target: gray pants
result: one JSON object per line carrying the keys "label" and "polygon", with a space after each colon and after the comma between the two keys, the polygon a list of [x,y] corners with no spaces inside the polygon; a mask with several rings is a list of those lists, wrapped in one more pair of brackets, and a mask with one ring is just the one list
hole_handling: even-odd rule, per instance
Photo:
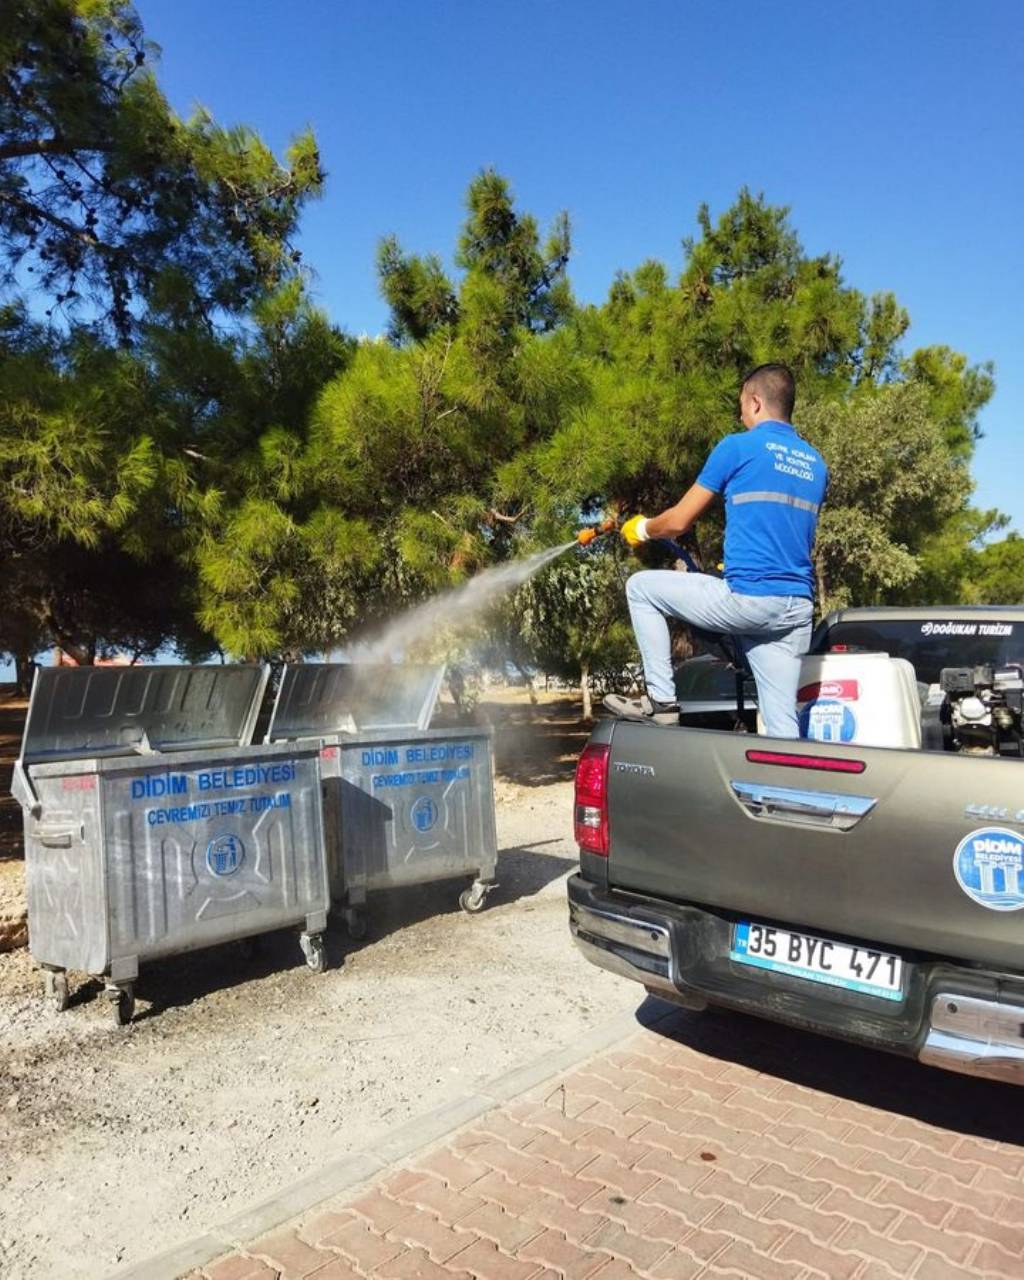
{"label": "gray pants", "polygon": [[758,692],[758,705],[768,736],[794,738],[799,736],[796,707],[801,657],[808,651],[812,626],[812,601],[794,596],[753,596],[733,593],[722,578],[662,569],[637,572],[629,579],[626,592],[631,618],[641,654],[649,697],[663,703],[676,701],[667,617],[673,617],[708,631],[732,634],[737,638],[754,674]]}

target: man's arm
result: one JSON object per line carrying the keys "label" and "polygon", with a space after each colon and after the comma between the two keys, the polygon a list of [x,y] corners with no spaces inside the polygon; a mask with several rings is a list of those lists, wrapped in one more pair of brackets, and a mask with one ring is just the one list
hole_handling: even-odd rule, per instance
{"label": "man's arm", "polygon": [[677,504],[657,516],[647,519],[645,529],[648,538],[674,538],[686,533],[707,509],[716,495],[715,491],[709,489],[698,483],[694,483]]}

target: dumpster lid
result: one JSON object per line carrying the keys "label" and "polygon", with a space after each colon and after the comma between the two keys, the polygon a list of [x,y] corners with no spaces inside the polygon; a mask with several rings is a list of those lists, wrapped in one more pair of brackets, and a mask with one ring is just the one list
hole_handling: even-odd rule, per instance
{"label": "dumpster lid", "polygon": [[138,754],[219,746],[249,745],[270,670],[264,665],[240,665],[163,665],[124,667],[46,667],[36,671],[22,744],[21,763]]}
{"label": "dumpster lid", "polygon": [[334,663],[289,665],[285,667],[266,738],[270,742],[369,730],[426,729],[431,720],[445,673],[445,665]]}

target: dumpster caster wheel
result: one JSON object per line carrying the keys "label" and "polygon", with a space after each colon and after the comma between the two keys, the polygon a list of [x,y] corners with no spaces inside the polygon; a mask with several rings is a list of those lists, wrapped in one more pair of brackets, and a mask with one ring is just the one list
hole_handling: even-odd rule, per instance
{"label": "dumpster caster wheel", "polygon": [[484,909],[489,892],[497,886],[476,882],[470,888],[463,891],[459,897],[459,904],[462,910],[470,914],[476,914]]}
{"label": "dumpster caster wheel", "polygon": [[300,937],[300,943],[308,968],[315,973],[323,973],[326,968],[326,954],[322,935],[311,935],[303,933]]}
{"label": "dumpster caster wheel", "polygon": [[114,1021],[117,1026],[125,1026],[131,1022],[135,1008],[135,1001],[134,992],[131,986],[118,987],[114,986],[106,988],[106,994],[111,1003],[111,1007]]}
{"label": "dumpster caster wheel", "polygon": [[69,987],[66,973],[62,972],[46,971],[44,978],[44,990],[45,998],[57,1012],[62,1012],[67,1009],[69,1002]]}
{"label": "dumpster caster wheel", "polygon": [[365,938],[367,934],[367,921],[363,912],[355,908],[346,908],[344,915],[345,927],[350,938],[357,941]]}

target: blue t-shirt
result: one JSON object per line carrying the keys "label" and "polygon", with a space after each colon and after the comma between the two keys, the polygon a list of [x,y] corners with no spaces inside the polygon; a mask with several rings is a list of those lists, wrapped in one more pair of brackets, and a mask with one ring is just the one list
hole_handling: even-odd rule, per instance
{"label": "blue t-shirt", "polygon": [[829,478],[825,462],[816,449],[801,438],[791,424],[768,420],[751,429],[725,437],[711,452],[696,482],[723,496],[727,512],[724,552],[725,578],[731,590],[739,594],[799,596],[814,599],[814,575],[811,556],[820,508]]}

